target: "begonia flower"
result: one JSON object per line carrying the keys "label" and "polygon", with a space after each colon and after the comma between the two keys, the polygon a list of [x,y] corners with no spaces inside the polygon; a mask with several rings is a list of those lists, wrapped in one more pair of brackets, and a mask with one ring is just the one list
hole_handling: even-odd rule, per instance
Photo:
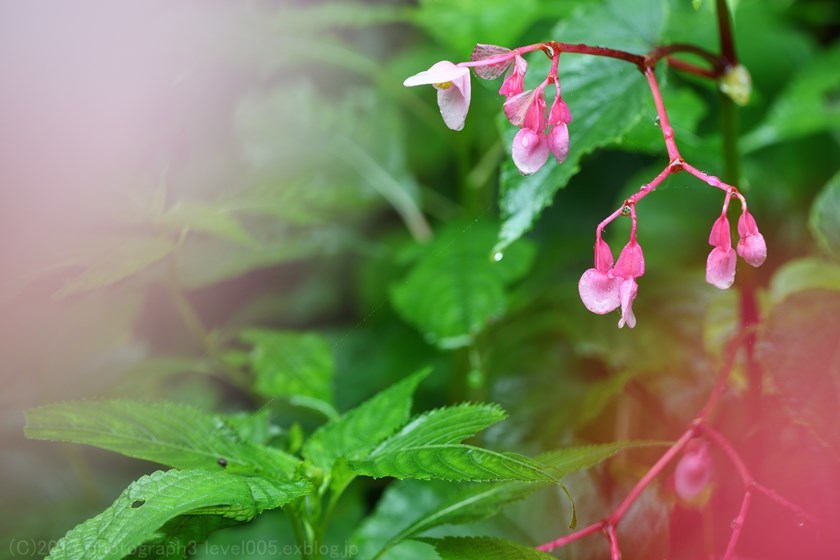
{"label": "begonia flower", "polygon": [[746,209],[739,218],[738,227],[739,241],[737,245],[737,253],[748,263],[754,267],[760,266],[765,260],[767,256],[767,249],[765,240],[763,236],[759,231],[754,218]]}
{"label": "begonia flower", "polygon": [[468,68],[459,66],[449,61],[442,61],[435,64],[429,69],[408,78],[404,81],[404,86],[411,87],[419,85],[433,85],[437,91],[437,99],[441,114],[446,125],[453,130],[459,130],[463,129],[470,102],[471,94],[470,72]]}
{"label": "begonia flower", "polygon": [[697,497],[709,484],[712,477],[713,465],[707,443],[701,441],[698,445],[688,448],[680,459],[676,466],[674,476],[675,492],[683,500],[690,501]]}
{"label": "begonia flower", "polygon": [[504,95],[509,98],[524,91],[524,78],[527,71],[527,63],[522,56],[516,54],[513,65],[510,67],[499,91],[499,95]]}
{"label": "begonia flower", "polygon": [[563,163],[568,155],[570,142],[569,137],[568,128],[566,124],[561,122],[553,127],[548,134],[548,146],[551,153],[558,163]]}
{"label": "begonia flower", "polygon": [[544,165],[548,158],[549,152],[549,146],[545,135],[540,132],[536,132],[529,128],[523,128],[515,135],[512,145],[512,157],[515,164],[518,169],[522,174],[527,175],[533,174],[537,171]]}
{"label": "begonia flower", "polygon": [[706,271],[706,282],[720,289],[727,289],[734,283],[736,264],[736,254],[731,245],[731,236],[729,222],[725,214],[722,214],[715,222],[710,233],[709,243],[714,247],[707,258]]}

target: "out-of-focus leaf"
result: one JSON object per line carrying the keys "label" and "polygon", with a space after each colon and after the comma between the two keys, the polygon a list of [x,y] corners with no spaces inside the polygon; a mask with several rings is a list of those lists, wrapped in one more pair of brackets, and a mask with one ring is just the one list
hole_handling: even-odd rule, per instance
{"label": "out-of-focus leaf", "polygon": [[[840,258],[840,171],[832,177],[814,202],[811,211],[809,225],[814,236],[822,248],[835,257]],[[838,118],[840,118],[840,109],[838,109]],[[840,84],[837,89],[840,91]]]}
{"label": "out-of-focus leaf", "polygon": [[212,205],[195,202],[182,201],[175,204],[170,208],[158,219],[160,223],[183,230],[199,232],[246,245],[254,242],[250,234],[242,225],[231,209],[221,204]]}
{"label": "out-of-focus leaf", "polygon": [[134,275],[169,255],[175,248],[175,243],[167,236],[141,236],[119,236],[90,240],[89,253],[77,263],[84,267],[79,275],[69,280],[54,294],[54,298],[61,298],[74,294],[109,286]]}
{"label": "out-of-focus leaf", "polygon": [[741,139],[740,147],[743,152],[750,152],[774,143],[840,127],[840,74],[836,70],[840,65],[840,44],[836,44],[803,69],[800,74],[793,79],[771,108],[768,118],[759,126]]}
{"label": "out-of-focus leaf", "polygon": [[427,376],[429,371],[421,371],[386,389],[352,410],[316,430],[303,446],[303,455],[316,466],[326,470],[331,469],[337,458],[361,458],[365,456],[382,441],[392,434],[408,420],[414,391],[421,380]]}
{"label": "out-of-focus leaf", "polygon": [[36,408],[27,412],[24,431],[28,438],[86,444],[134,457],[178,468],[198,468],[235,473],[259,474],[263,476],[287,479],[294,478],[299,460],[277,449],[257,445],[241,439],[222,417],[208,415],[195,408],[165,402],[149,403],[116,400],[112,401],[86,401],[62,403]]}
{"label": "out-of-focus leaf", "polygon": [[[560,72],[563,95],[575,119],[569,124],[570,146],[568,158],[560,165],[551,159],[539,172],[523,178],[510,160],[503,165],[501,176],[500,205],[503,221],[495,251],[502,251],[531,228],[545,207],[550,205],[557,190],[564,187],[580,167],[579,162],[583,156],[599,147],[619,141],[642,117],[648,92],[646,81],[633,66],[621,61],[581,55],[565,55],[561,61]],[[616,48],[644,53],[657,43],[665,20],[664,4],[658,0],[610,0],[597,4],[592,4],[577,12],[572,18],[560,22],[550,35],[566,42],[604,43]],[[509,151],[515,129],[504,120],[503,129]],[[532,65],[529,72],[540,75],[549,69],[544,60]]]}
{"label": "out-of-focus leaf", "polygon": [[326,340],[316,333],[308,333],[249,329],[241,333],[242,340],[252,346],[249,357],[250,365],[256,376],[255,390],[268,398],[284,397],[294,401],[300,397],[306,397],[320,401],[331,410],[333,402],[333,391],[332,384],[334,365],[331,349]]}
{"label": "out-of-focus leaf", "polygon": [[158,529],[176,516],[187,514],[217,515],[238,521],[248,521],[263,511],[280,507],[311,492],[309,483],[301,481],[278,483],[259,478],[239,476],[227,473],[198,470],[159,471],[139,479],[128,487],[111,506],[100,514],[69,531],[51,550],[48,558],[74,560],[117,560],[126,556],[143,543],[158,538]]}
{"label": "out-of-focus leaf", "polygon": [[486,0],[478,4],[472,0],[421,0],[419,6],[412,15],[412,20],[438,41],[448,46],[456,53],[463,53],[463,59],[467,60],[476,43],[487,43],[505,46],[514,46],[513,42],[534,20],[538,15],[539,8],[537,0],[522,0],[518,2],[510,2],[506,0]]}
{"label": "out-of-focus leaf", "polygon": [[491,260],[491,249],[496,236],[496,229],[489,223],[479,222],[468,225],[455,222],[439,233],[405,279],[394,286],[391,292],[391,300],[396,310],[423,333],[426,338],[440,347],[450,349],[466,345],[491,321],[504,315],[507,304],[505,287],[523,276],[529,268],[534,254],[533,245],[522,243],[510,247],[498,261]]}
{"label": "out-of-focus leaf", "polygon": [[797,293],[809,290],[840,290],[840,264],[810,257],[787,262],[775,272],[770,282],[769,292],[772,303],[776,304],[788,297]]}
{"label": "out-of-focus leaf", "polygon": [[418,540],[432,544],[442,560],[551,560],[555,557],[535,549],[535,548],[504,539],[492,537],[449,537],[442,539],[434,539],[426,538]]}
{"label": "out-of-focus leaf", "polygon": [[184,560],[191,556],[190,552],[195,549],[195,545],[205,541],[210,534],[218,530],[234,526],[240,524],[237,520],[215,515],[191,515],[187,514],[176,517],[163,525],[156,533],[160,538],[146,542],[135,550],[134,554],[125,557],[130,560]]}
{"label": "out-of-focus leaf", "polygon": [[772,379],[780,400],[794,419],[809,429],[822,442],[836,451],[840,445],[840,416],[836,413],[840,404],[840,329],[836,328],[840,310],[840,291],[811,290],[793,294],[774,307],[757,341],[756,354],[764,369]]}

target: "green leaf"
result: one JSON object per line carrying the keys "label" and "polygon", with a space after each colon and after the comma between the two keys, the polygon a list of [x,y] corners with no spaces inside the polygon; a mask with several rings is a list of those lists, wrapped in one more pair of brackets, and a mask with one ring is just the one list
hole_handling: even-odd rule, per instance
{"label": "green leaf", "polygon": [[492,425],[501,421],[507,416],[497,404],[472,404],[468,403],[434,410],[420,415],[413,419],[397,433],[387,439],[371,453],[370,457],[392,453],[403,449],[420,446],[459,443]]}
{"label": "green leaf", "polygon": [[221,417],[206,414],[195,408],[171,403],[144,403],[120,400],[59,403],[30,410],[26,414],[25,434],[28,438],[85,444],[178,468],[198,468],[258,475],[283,479],[294,478],[299,460],[279,450],[244,441],[232,427]]}
{"label": "green leaf", "polygon": [[183,560],[189,557],[196,544],[206,541],[209,535],[218,530],[238,525],[238,521],[220,516],[210,515],[179,515],[162,526],[156,533],[161,536],[157,539],[148,541],[136,548],[134,553],[125,558],[133,560]]}
{"label": "green leaf", "polygon": [[301,453],[315,466],[327,470],[331,469],[336,460],[341,457],[350,459],[364,457],[381,442],[401,427],[409,419],[413,393],[417,386],[428,374],[428,369],[414,374],[400,382],[379,393],[367,401],[338,418],[329,422],[315,431],[305,444]]}
{"label": "green leaf", "polygon": [[466,58],[476,43],[489,43],[513,47],[513,43],[535,20],[539,12],[539,3],[535,0],[522,0],[515,2],[504,0],[485,0],[479,3],[472,0],[422,0],[412,18],[414,22],[441,43],[451,48],[453,52],[460,53]]}
{"label": "green leaf", "polygon": [[332,408],[334,363],[330,346],[323,337],[315,333],[306,333],[249,329],[241,333],[241,340],[253,346],[249,357],[250,365],[256,376],[255,390],[265,397],[285,397],[291,400],[300,400],[299,397],[307,397],[321,401],[328,408],[329,416],[337,416]]}
{"label": "green leaf", "polygon": [[258,478],[246,477],[220,472],[213,473],[201,470],[159,471],[141,478],[133,483],[102,513],[70,530],[52,549],[48,558],[55,560],[116,560],[126,556],[145,542],[159,538],[158,529],[176,516],[187,514],[217,515],[238,521],[248,521],[263,511],[280,507],[309,493],[312,486],[302,481],[278,483]]}
{"label": "green leaf", "polygon": [[769,114],[759,127],[742,137],[739,145],[742,152],[750,152],[775,143],[833,129],[840,127],[840,102],[837,97],[840,86],[840,74],[836,70],[840,65],[840,43],[835,45],[805,67],[789,84],[770,109]]}
{"label": "green leaf", "polygon": [[823,260],[818,258],[808,257],[787,262],[775,272],[770,282],[769,292],[773,303],[777,303],[794,294],[808,290],[840,290],[840,264]]}
{"label": "green leaf", "polygon": [[436,539],[424,538],[419,540],[433,545],[442,560],[554,560],[553,556],[535,549],[535,548],[499,538],[491,537],[449,537],[442,539]]}
{"label": "green leaf", "polygon": [[174,242],[166,236],[110,236],[106,238],[89,241],[88,254],[78,258],[78,264],[84,268],[78,275],[68,280],[52,297],[59,299],[74,294],[109,286],[136,274],[169,255],[175,248]]}
{"label": "green leaf", "polygon": [[836,291],[811,290],[793,294],[774,307],[759,336],[756,346],[756,355],[762,366],[772,380],[780,401],[796,422],[810,430],[813,435],[840,458],[840,416],[836,412],[840,406],[840,329],[835,327],[840,316],[840,293]]}
{"label": "green leaf", "polygon": [[664,446],[670,446],[672,442],[663,441],[626,440],[600,444],[569,447],[548,452],[537,457],[540,462],[551,466],[559,477],[563,477],[574,472],[590,468],[610,458],[623,450],[647,447]]}
{"label": "green leaf", "polygon": [[425,445],[403,448],[397,451],[377,455],[365,460],[349,461],[350,467],[358,474],[375,478],[392,477],[400,479],[411,478],[423,480],[435,479],[455,481],[503,481],[508,480],[558,482],[557,478],[551,468],[526,457],[513,453],[501,453],[472,446],[453,444]]}
{"label": "green leaf", "polygon": [[534,246],[523,243],[510,247],[498,262],[490,259],[492,245],[496,238],[496,228],[488,222],[469,223],[455,223],[440,232],[405,278],[393,287],[390,294],[392,303],[399,314],[423,333],[427,340],[447,350],[467,345],[492,321],[504,315],[507,305],[505,287],[522,277],[529,270],[534,254]]}
{"label": "green leaf", "polygon": [[835,257],[840,258],[840,172],[837,172],[829,181],[815,200],[811,209],[809,225],[814,236],[822,248]]}
{"label": "green leaf", "polygon": [[191,201],[178,201],[157,220],[162,224],[177,228],[179,230],[187,230],[202,233],[244,245],[252,244],[254,240],[250,233],[243,227],[232,208],[226,207],[224,203],[208,204]]}
{"label": "green leaf", "polygon": [[[557,190],[564,187],[579,170],[581,158],[599,147],[618,142],[639,120],[645,112],[645,100],[649,94],[646,82],[635,67],[623,61],[583,55],[570,54],[562,56],[560,74],[564,97],[575,119],[569,124],[570,150],[566,161],[559,165],[552,160],[534,175],[523,177],[509,158],[503,165],[500,178],[501,187],[499,203],[503,220],[501,231],[494,251],[505,251],[509,245],[531,229],[544,208],[550,205]],[[657,43],[665,20],[664,4],[658,0],[609,0],[601,3],[588,5],[569,19],[560,22],[549,35],[570,43],[606,44],[610,47],[644,53]],[[541,75],[549,69],[545,61],[533,61],[529,73]],[[504,122],[505,143],[509,151],[515,128]]]}

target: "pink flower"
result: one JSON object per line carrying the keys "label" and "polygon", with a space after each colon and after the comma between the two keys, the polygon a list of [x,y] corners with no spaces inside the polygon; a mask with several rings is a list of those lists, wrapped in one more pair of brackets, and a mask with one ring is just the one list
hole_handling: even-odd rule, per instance
{"label": "pink flower", "polygon": [[[532,107],[535,105],[535,101],[538,90],[528,90],[508,97],[503,106],[505,114],[508,119],[513,125],[521,127],[525,126],[526,117],[530,112],[533,113]],[[543,98],[542,103],[543,108],[546,106]]]}
{"label": "pink flower", "polygon": [[527,69],[527,63],[523,57],[516,55],[513,64],[505,78],[499,91],[499,95],[504,95],[508,98],[523,92],[524,88],[524,79]]}
{"label": "pink flower", "polygon": [[557,93],[549,113],[549,125],[555,125],[559,123],[564,123],[568,124],[572,121],[572,117],[567,105],[559,94],[559,87],[557,88]]}
{"label": "pink flower", "polygon": [[707,259],[706,270],[706,281],[719,289],[727,289],[734,283],[736,262],[736,254],[731,245],[731,238],[729,222],[725,214],[722,214],[715,222],[710,233],[709,242],[714,247]]}
{"label": "pink flower", "polygon": [[536,132],[529,128],[525,127],[520,130],[514,138],[512,146],[512,157],[515,164],[521,173],[525,175],[530,175],[536,172],[544,165],[548,158],[549,152],[549,146],[545,135],[540,132]]}
{"label": "pink flower", "polygon": [[644,274],[644,258],[641,248],[635,240],[631,240],[623,249],[616,264],[612,267],[612,254],[606,242],[599,238],[595,246],[595,267],[585,271],[579,282],[579,293],[586,308],[595,314],[606,314],[620,307],[623,315],[619,321],[619,329],[626,325],[631,328],[635,327],[636,320],[631,306],[638,292],[638,285],[634,279]]}
{"label": "pink flower", "polygon": [[555,125],[548,134],[548,146],[551,153],[558,163],[563,163],[568,156],[570,140],[569,139],[568,126],[562,122]]}
{"label": "pink flower", "polygon": [[433,65],[429,70],[421,72],[404,80],[404,86],[411,87],[419,85],[433,85],[437,91],[438,103],[445,124],[452,130],[462,130],[469,107],[471,95],[471,86],[468,68],[458,66],[448,61],[442,61]]}
{"label": "pink flower", "polygon": [[682,456],[675,469],[674,480],[676,494],[683,500],[690,501],[700,494],[708,486],[712,476],[712,462],[709,452],[707,443],[701,442],[697,446],[689,447]]}
{"label": "pink flower", "polygon": [[763,236],[759,231],[756,223],[752,215],[745,209],[738,221],[738,233],[740,238],[737,247],[737,253],[747,262],[754,267],[758,267],[765,261],[767,254],[767,250],[766,243]]}

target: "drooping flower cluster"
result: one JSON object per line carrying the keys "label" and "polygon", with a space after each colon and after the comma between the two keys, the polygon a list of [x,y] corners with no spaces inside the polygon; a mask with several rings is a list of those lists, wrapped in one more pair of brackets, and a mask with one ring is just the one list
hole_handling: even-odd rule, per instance
{"label": "drooping flower cluster", "polygon": [[[765,261],[767,253],[765,240],[758,230],[755,220],[747,209],[746,201],[742,195],[733,191],[727,191],[721,215],[714,223],[710,234],[709,241],[713,248],[708,257],[706,267],[706,281],[711,284],[721,289],[728,289],[734,282],[737,257],[736,252],[747,262],[756,268]],[[737,196],[742,202],[742,213],[738,223],[739,240],[736,251],[732,248],[730,226],[727,214],[729,203],[733,196]]]}
{"label": "drooping flower cluster", "polygon": [[[479,78],[488,80],[495,79],[505,74],[499,93],[505,96],[504,111],[509,121],[520,129],[514,138],[511,151],[513,161],[522,174],[529,175],[539,170],[547,162],[550,153],[559,164],[566,160],[569,148],[569,134],[567,125],[571,120],[571,114],[561,95],[558,75],[559,53],[544,47],[552,60],[551,68],[546,78],[538,87],[525,91],[524,84],[528,65],[523,56],[523,49],[511,50],[500,46],[479,44],[474,50],[470,61],[457,64],[447,61],[438,62],[428,70],[410,77],[404,81],[404,86],[432,85],[437,89],[439,108],[447,126],[454,130],[462,130],[468,112],[470,97],[469,67],[473,69]],[[546,108],[545,89],[550,84],[554,84],[554,97],[550,110]]]}
{"label": "drooping flower cluster", "polygon": [[635,327],[636,321],[632,306],[638,292],[637,278],[645,273],[645,265],[643,252],[636,238],[636,224],[635,209],[630,206],[634,224],[629,240],[620,254],[618,260],[614,265],[612,252],[608,245],[602,238],[600,228],[596,235],[594,267],[585,271],[579,282],[579,292],[582,300],[587,309],[596,314],[607,314],[621,307],[621,317],[618,324],[619,329],[626,325],[631,328]]}

